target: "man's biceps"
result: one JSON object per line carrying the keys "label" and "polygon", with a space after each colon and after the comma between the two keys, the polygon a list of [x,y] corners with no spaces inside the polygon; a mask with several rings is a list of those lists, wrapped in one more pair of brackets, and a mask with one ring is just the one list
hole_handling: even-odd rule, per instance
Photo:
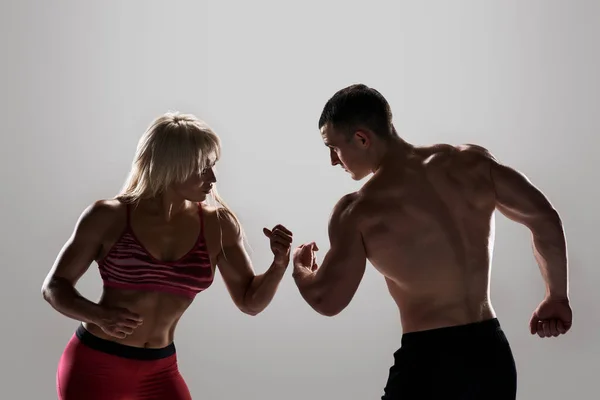
{"label": "man's biceps", "polygon": [[358,248],[344,249],[340,248],[336,249],[332,248],[328,253],[324,261],[325,267],[331,270],[332,274],[336,274],[347,275],[348,273],[359,272],[366,266],[366,257],[362,251]]}
{"label": "man's biceps", "polygon": [[323,258],[323,263],[331,264],[333,266],[337,266],[346,262],[348,257],[348,252],[346,251],[344,246],[337,243],[332,243],[330,248],[325,255],[324,260]]}
{"label": "man's biceps", "polygon": [[358,245],[362,245],[362,237],[354,221],[345,220],[347,221],[339,222],[330,227],[329,233],[330,245],[332,249],[341,249],[345,250],[352,249]]}

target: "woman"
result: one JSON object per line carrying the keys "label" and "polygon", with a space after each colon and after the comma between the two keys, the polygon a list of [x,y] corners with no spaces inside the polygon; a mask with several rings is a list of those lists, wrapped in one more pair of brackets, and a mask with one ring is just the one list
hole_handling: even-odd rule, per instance
{"label": "woman", "polygon": [[[264,230],[275,258],[265,274],[256,276],[243,245],[243,233],[238,220],[216,193],[214,167],[221,150],[219,138],[206,124],[193,116],[168,113],[155,120],[140,139],[131,171],[122,192],[114,199],[97,201],[83,212],[72,235],[59,254],[43,285],[43,297],[59,312],[82,323],[67,345],[60,360],[57,373],[57,392],[60,400],[168,399],[173,400],[191,399],[187,385],[178,370],[173,338],[177,323],[196,295],[210,287],[217,266],[235,303],[242,312],[252,315],[260,313],[271,302],[289,262],[292,233],[281,225]],[[96,303],[82,297],[74,287],[93,261],[97,263],[104,284],[101,299]],[[217,207],[205,205],[211,193]]]}

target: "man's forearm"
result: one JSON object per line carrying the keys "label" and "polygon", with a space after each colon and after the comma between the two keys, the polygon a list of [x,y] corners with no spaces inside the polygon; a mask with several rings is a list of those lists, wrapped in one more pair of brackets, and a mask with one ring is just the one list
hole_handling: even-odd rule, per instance
{"label": "man's forearm", "polygon": [[532,230],[534,254],[545,282],[546,286],[547,295],[554,297],[568,297],[568,261],[566,240],[562,223],[558,214],[555,213],[546,220],[536,229]]}
{"label": "man's forearm", "polygon": [[309,305],[313,306],[316,291],[315,288],[315,274],[307,269],[307,268],[295,266],[292,276],[301,295],[304,299]]}
{"label": "man's forearm", "polygon": [[252,314],[257,314],[263,311],[270,303],[274,297],[274,296],[286,270],[286,266],[281,266],[273,263],[265,273],[254,277],[247,292],[246,291],[245,303]]}
{"label": "man's forearm", "polygon": [[328,310],[328,305],[324,296],[326,292],[323,287],[316,272],[312,272],[306,268],[302,267],[296,267],[294,270],[293,277],[300,293],[302,297],[314,310],[323,315],[328,316],[335,314],[334,310]]}

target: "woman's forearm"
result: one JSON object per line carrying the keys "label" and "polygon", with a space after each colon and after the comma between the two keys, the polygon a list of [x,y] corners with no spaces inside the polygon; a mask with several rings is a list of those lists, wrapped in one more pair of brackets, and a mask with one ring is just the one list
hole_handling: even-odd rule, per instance
{"label": "woman's forearm", "polygon": [[86,299],[77,291],[71,283],[64,279],[55,277],[43,285],[42,294],[45,300],[58,312],[72,319],[83,322],[90,323],[97,323],[101,318],[102,307],[97,304]]}
{"label": "woman's forearm", "polygon": [[263,311],[271,302],[283,277],[287,267],[279,265],[274,262],[266,272],[260,275],[254,277],[246,294],[245,301],[247,307],[251,312],[251,314],[255,315]]}

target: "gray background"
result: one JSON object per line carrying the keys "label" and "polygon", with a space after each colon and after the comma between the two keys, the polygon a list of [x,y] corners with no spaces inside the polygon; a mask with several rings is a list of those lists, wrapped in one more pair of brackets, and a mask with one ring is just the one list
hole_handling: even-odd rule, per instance
{"label": "gray background", "polygon": [[[492,302],[513,346],[519,371],[519,399],[592,398],[597,391],[599,362],[598,317],[597,210],[599,102],[600,2],[586,1],[342,1],[318,3],[262,1],[17,1],[2,2],[0,20],[2,48],[0,109],[2,125],[1,165],[2,327],[1,399],[54,399],[56,362],[78,323],[56,314],[41,298],[40,285],[82,210],[95,199],[113,197],[124,181],[140,135],[153,118],[171,109],[192,113],[207,121],[222,138],[224,154],[218,166],[220,192],[241,218],[248,233],[255,269],[264,272],[272,258],[261,227],[283,223],[295,232],[295,245],[314,239],[321,245],[320,258],[328,247],[326,219],[341,195],[360,187],[338,168],[331,168],[316,125],[323,103],[338,89],[359,81],[379,89],[390,101],[399,133],[413,144],[474,142],[488,147],[501,160],[523,171],[549,196],[564,218],[570,251],[572,304],[575,316],[572,332],[558,339],[544,340],[528,335],[528,318],[543,296],[543,283],[533,258],[527,229],[498,217],[492,286]],[[331,319],[319,316],[302,301],[288,272],[271,306],[255,319],[242,314],[233,305],[220,278],[207,292],[201,294],[181,322],[176,337],[182,371],[195,399],[330,399],[362,400],[379,398],[401,336],[398,314],[381,277],[369,268],[353,303],[340,315]],[[96,300],[102,286],[95,264],[78,285],[82,292]]]}

